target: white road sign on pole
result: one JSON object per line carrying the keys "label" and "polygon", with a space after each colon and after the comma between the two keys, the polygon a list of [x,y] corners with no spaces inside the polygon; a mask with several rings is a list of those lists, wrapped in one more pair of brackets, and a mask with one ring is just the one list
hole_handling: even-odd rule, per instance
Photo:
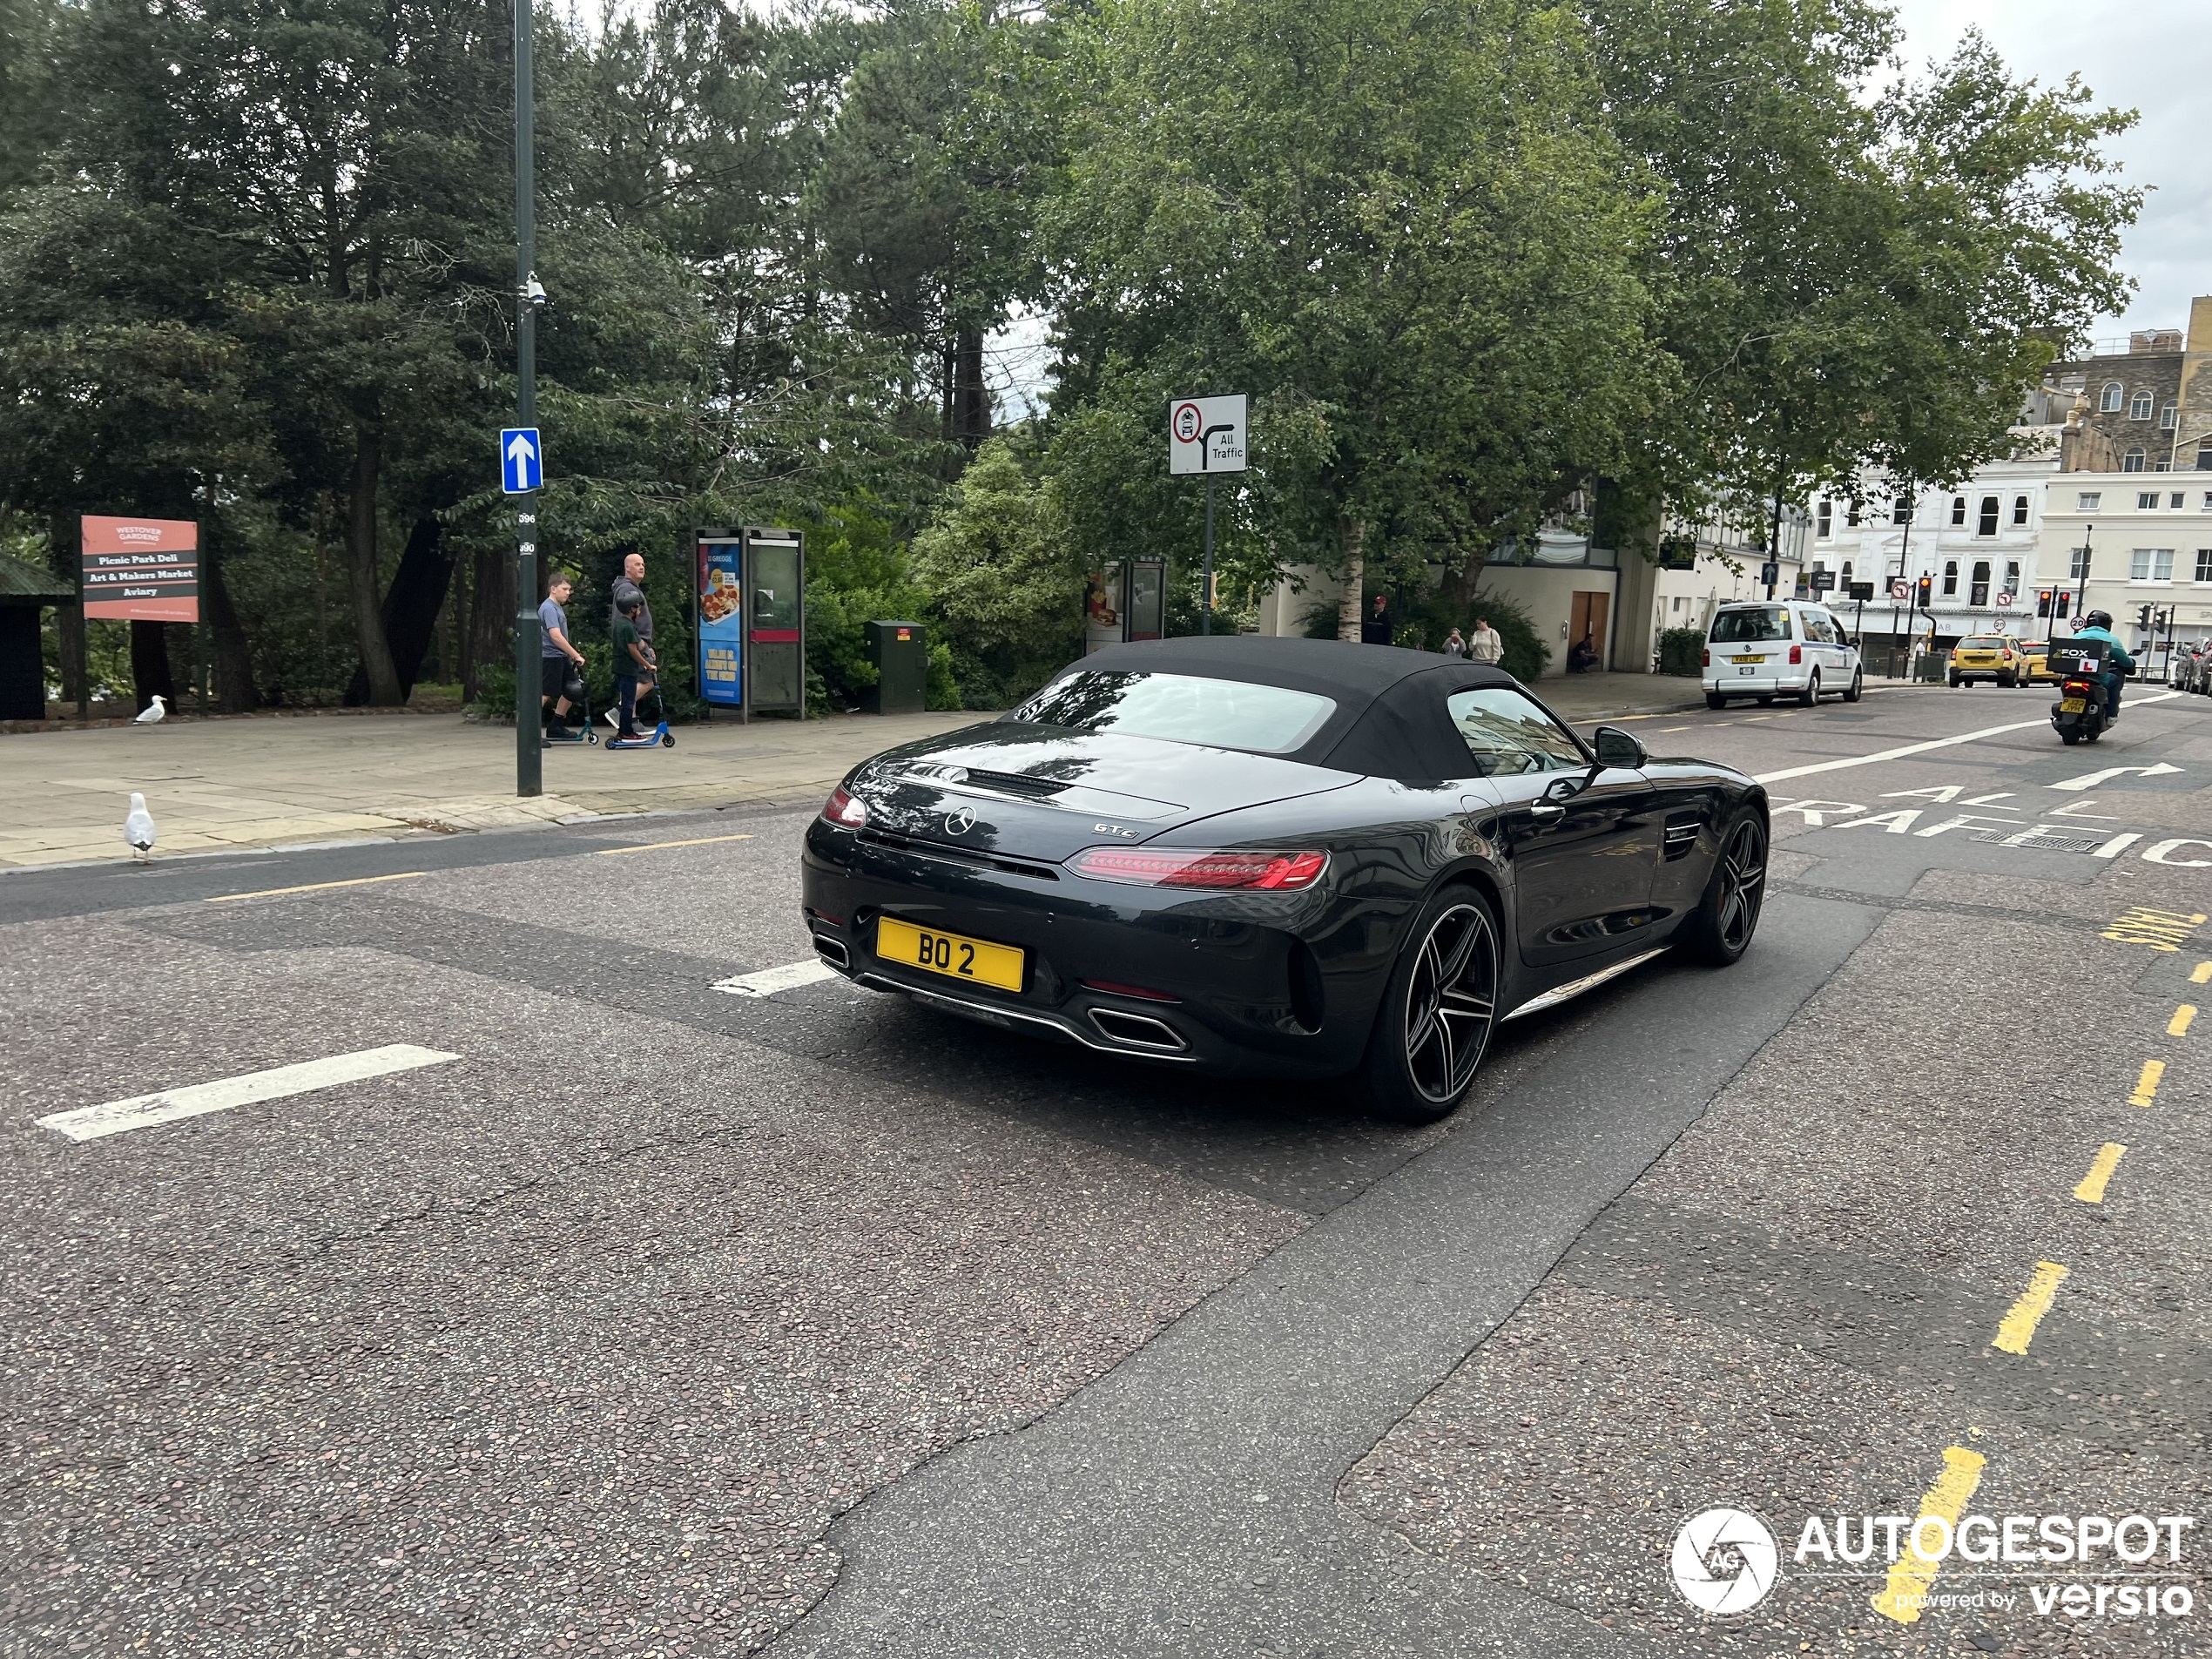
{"label": "white road sign on pole", "polygon": [[1241,472],[1246,469],[1247,398],[1244,394],[1225,396],[1171,399],[1170,415],[1170,456],[1171,475]]}

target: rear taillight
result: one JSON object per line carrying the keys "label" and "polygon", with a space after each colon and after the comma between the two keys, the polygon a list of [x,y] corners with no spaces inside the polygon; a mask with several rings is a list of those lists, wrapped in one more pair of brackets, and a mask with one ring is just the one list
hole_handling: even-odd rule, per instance
{"label": "rear taillight", "polygon": [[1803,661],[1802,646],[1793,644],[1791,648],[1788,660],[1791,665],[1801,665]]}
{"label": "rear taillight", "polygon": [[1103,846],[1088,849],[1065,860],[1065,868],[1089,879],[1143,886],[1181,888],[1292,890],[1311,887],[1326,870],[1327,854],[1318,851],[1240,851]]}
{"label": "rear taillight", "polygon": [[866,805],[840,786],[830,797],[823,810],[822,816],[830,821],[851,827],[859,827],[867,825],[868,815]]}
{"label": "rear taillight", "polygon": [[1709,648],[1701,651],[1702,665],[1708,668],[1711,665],[1711,654]]}

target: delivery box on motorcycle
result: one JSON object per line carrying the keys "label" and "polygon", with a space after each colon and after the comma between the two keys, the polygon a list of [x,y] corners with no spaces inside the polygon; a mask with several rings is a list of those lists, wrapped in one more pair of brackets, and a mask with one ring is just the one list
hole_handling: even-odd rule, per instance
{"label": "delivery box on motorcycle", "polygon": [[2108,642],[2095,637],[2051,641],[2047,656],[2047,671],[2059,679],[2085,678],[2100,682],[2107,671]]}

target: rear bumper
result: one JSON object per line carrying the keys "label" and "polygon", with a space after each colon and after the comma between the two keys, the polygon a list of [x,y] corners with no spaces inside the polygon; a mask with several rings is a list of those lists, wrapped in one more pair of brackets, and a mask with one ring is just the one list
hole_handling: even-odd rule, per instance
{"label": "rear bumper", "polygon": [[1770,673],[1763,671],[1750,675],[1719,674],[1708,670],[1703,678],[1703,688],[1707,693],[1728,696],[1793,694],[1802,692],[1810,682],[1811,670],[1800,668]]}
{"label": "rear bumper", "polygon": [[[1076,878],[1014,873],[881,844],[818,819],[810,829],[801,869],[806,921],[823,961],[853,982],[995,1027],[1153,1064],[1224,1074],[1322,1077],[1349,1070],[1362,1052],[1395,941],[1373,901],[1353,903],[1324,888],[1297,894],[1177,894]],[[1020,993],[961,981],[876,954],[876,922],[884,915],[1024,950],[1027,968]],[[1354,943],[1332,959],[1325,941],[1333,938]]]}

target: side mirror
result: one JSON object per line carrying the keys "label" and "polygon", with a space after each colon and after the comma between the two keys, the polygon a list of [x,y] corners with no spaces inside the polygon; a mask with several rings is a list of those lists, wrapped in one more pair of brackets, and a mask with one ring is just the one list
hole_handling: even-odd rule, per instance
{"label": "side mirror", "polygon": [[1617,727],[1602,726],[1595,732],[1595,749],[1598,763],[1603,767],[1632,770],[1642,767],[1647,760],[1646,749],[1635,737]]}

